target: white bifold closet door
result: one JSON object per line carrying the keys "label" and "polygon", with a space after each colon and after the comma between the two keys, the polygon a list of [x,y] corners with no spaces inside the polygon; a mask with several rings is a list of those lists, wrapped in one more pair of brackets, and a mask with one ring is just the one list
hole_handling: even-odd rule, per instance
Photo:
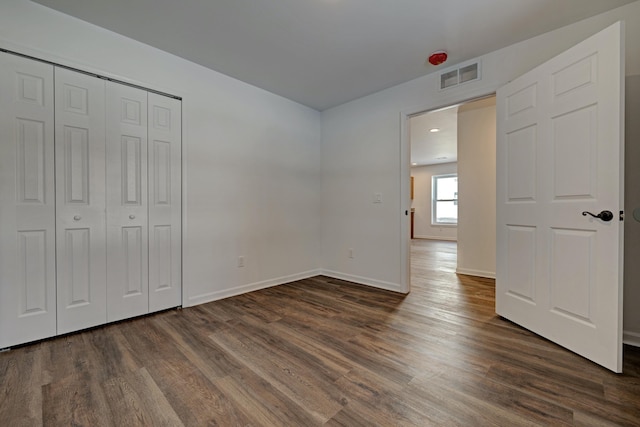
{"label": "white bifold closet door", "polygon": [[106,244],[105,209],[105,81],[97,78],[56,67],[55,74],[56,195],[57,305],[58,334],[74,331],[106,323]]}
{"label": "white bifold closet door", "polygon": [[53,66],[8,54],[0,53],[0,348],[6,347],[55,335],[56,331],[55,231],[54,146],[54,132],[53,113],[54,105]]}
{"label": "white bifold closet door", "polygon": [[149,181],[148,185],[149,191],[149,311],[153,312],[181,305],[182,292],[181,277],[181,124],[181,101],[152,93],[148,93],[148,128],[149,150],[148,157]]}
{"label": "white bifold closet door", "polygon": [[149,313],[148,224],[147,165],[147,91],[107,81],[107,108],[106,112],[107,130],[106,138],[107,168],[106,183],[107,205],[107,317],[109,322]]}
{"label": "white bifold closet door", "polygon": [[107,83],[107,291],[107,313],[109,322],[181,305],[181,101],[114,83]]}
{"label": "white bifold closet door", "polygon": [[0,52],[0,349],[181,305],[181,101],[86,74]]}

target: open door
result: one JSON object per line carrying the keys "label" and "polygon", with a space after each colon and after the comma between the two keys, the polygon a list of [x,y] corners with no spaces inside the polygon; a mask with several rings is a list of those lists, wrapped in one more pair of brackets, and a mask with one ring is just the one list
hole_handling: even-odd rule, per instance
{"label": "open door", "polygon": [[621,215],[623,204],[624,55],[622,24],[617,23],[509,83],[497,91],[497,244],[496,313],[615,372],[622,372],[622,270],[623,225]]}

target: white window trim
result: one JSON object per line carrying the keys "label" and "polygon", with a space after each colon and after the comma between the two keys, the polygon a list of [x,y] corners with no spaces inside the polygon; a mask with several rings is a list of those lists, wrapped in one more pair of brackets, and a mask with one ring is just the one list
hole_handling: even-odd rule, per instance
{"label": "white window trim", "polygon": [[[436,200],[437,188],[437,183],[438,179],[443,178],[456,177],[459,175],[456,173],[445,174],[433,175],[431,179],[432,179],[431,209],[431,225],[433,226],[449,228],[456,228],[458,224],[457,221],[455,224],[449,223],[442,223],[436,221],[436,214],[437,204],[438,200]],[[455,200],[458,201],[457,197]]]}

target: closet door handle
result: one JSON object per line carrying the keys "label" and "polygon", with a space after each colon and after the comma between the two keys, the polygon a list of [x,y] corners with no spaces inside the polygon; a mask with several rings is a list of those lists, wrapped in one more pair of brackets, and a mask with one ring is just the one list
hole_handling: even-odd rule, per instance
{"label": "closet door handle", "polygon": [[72,218],[76,221],[77,221],[81,220],[81,216],[80,215],[76,215]]}
{"label": "closet door handle", "polygon": [[131,214],[130,216],[129,214],[129,219],[133,220],[134,218],[135,220],[135,215]]}

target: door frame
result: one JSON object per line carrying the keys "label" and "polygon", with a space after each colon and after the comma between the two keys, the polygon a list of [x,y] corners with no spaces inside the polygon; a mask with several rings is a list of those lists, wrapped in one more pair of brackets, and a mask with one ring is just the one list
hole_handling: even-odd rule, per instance
{"label": "door frame", "polygon": [[409,213],[411,208],[410,189],[411,164],[410,157],[410,143],[409,120],[415,116],[453,106],[493,96],[501,85],[495,84],[471,90],[457,90],[453,89],[450,96],[443,96],[427,104],[403,110],[400,113],[400,207],[399,211],[400,215],[400,288],[402,293],[409,293],[411,289],[411,262],[410,255],[411,239],[409,234],[410,222],[410,216],[404,212]]}

